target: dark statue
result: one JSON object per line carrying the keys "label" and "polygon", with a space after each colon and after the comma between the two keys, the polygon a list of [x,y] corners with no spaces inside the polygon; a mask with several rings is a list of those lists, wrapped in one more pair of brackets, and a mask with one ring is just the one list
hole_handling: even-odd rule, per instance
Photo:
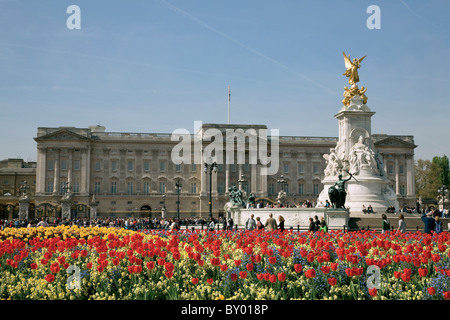
{"label": "dark statue", "polygon": [[335,184],[328,189],[328,194],[333,208],[344,208],[345,210],[345,203],[347,192],[346,194],[345,187],[345,183],[353,177],[353,175],[349,173],[350,177],[347,179],[343,179],[341,174],[337,177],[340,178],[335,183]]}
{"label": "dark statue", "polygon": [[242,192],[235,187],[237,186],[233,186],[229,188],[229,193],[230,201],[232,205],[243,206],[245,206],[245,203],[242,198]]}

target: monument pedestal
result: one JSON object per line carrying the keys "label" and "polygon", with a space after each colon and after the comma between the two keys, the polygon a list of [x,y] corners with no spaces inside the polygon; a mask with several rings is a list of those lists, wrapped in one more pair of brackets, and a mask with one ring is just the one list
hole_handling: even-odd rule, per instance
{"label": "monument pedestal", "polygon": [[29,220],[29,216],[30,200],[28,197],[23,197],[19,199],[19,219],[24,220]]}

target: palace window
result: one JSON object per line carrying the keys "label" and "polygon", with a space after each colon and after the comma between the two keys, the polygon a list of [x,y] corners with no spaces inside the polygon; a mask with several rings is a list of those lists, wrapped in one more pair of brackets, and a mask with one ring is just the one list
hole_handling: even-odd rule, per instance
{"label": "palace window", "polygon": [[192,194],[196,194],[197,192],[197,184],[195,183],[191,183],[191,192]]}
{"label": "palace window", "polygon": [[111,182],[111,192],[112,194],[116,194],[117,192],[117,182]]}
{"label": "palace window", "polygon": [[47,191],[45,192],[53,192],[53,181],[48,181],[47,184]]}
{"label": "palace window", "polygon": [[67,160],[62,160],[61,163],[61,170],[67,170]]}
{"label": "palace window", "polygon": [[54,160],[50,159],[49,161],[48,159],[48,170],[54,170]]}
{"label": "palace window", "polygon": [[165,182],[160,182],[159,185],[159,192],[163,194],[164,192],[165,194]]}
{"label": "palace window", "polygon": [[94,182],[94,193],[97,194],[101,193],[101,182]]}
{"label": "palace window", "polygon": [[268,193],[271,195],[273,195],[275,192],[274,184],[272,182],[271,184],[270,182],[269,187]]}
{"label": "palace window", "polygon": [[133,171],[134,169],[134,161],[130,160],[129,160],[127,165],[128,169],[128,171]]}
{"label": "palace window", "polygon": [[314,185],[313,183],[313,191],[314,195],[318,195],[319,193],[319,184],[315,183]]}
{"label": "palace window", "polygon": [[78,170],[80,170],[80,160],[74,160],[73,165],[73,169],[77,171]]}
{"label": "palace window", "polygon": [[304,193],[304,184],[299,184],[298,187],[298,193],[299,195],[303,195]]}
{"label": "palace window", "polygon": [[313,164],[313,173],[315,174],[319,174],[319,165],[317,164]]}
{"label": "palace window", "polygon": [[150,183],[148,182],[144,182],[143,187],[144,187],[143,190],[144,188],[144,193],[147,194],[150,192]]}
{"label": "palace window", "polygon": [[298,166],[298,173],[303,174],[304,172],[304,165],[301,163],[299,163]]}
{"label": "palace window", "polygon": [[127,185],[127,190],[128,194],[131,194],[129,195],[133,194],[133,182],[128,182]]}
{"label": "palace window", "polygon": [[118,170],[118,162],[114,160],[111,162],[111,170],[114,172]]}
{"label": "palace window", "polygon": [[144,171],[148,172],[149,170],[150,172],[150,162],[148,161],[144,161]]}

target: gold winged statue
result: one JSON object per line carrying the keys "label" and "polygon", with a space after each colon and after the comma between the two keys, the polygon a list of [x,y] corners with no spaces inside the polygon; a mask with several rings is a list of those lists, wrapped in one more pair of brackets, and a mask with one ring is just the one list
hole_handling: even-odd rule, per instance
{"label": "gold winged statue", "polygon": [[345,66],[347,68],[346,73],[342,74],[349,78],[348,83],[352,85],[356,84],[359,80],[358,72],[357,70],[360,66],[362,61],[366,56],[363,57],[359,59],[355,58],[354,57],[353,62],[350,58],[350,55],[347,56],[343,51]]}

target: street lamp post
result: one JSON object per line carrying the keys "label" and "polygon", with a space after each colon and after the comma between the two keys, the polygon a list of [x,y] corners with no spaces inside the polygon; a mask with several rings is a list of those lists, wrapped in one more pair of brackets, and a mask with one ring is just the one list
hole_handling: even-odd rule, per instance
{"label": "street lamp post", "polygon": [[165,218],[166,209],[165,202],[166,195],[164,193],[163,195],[163,206],[161,210],[162,216],[162,218]]}
{"label": "street lamp post", "polygon": [[442,196],[442,201],[443,209],[442,211],[444,214],[445,210],[445,196],[446,192],[448,192],[447,186],[443,185],[438,189],[438,191]]}
{"label": "street lamp post", "polygon": [[182,185],[180,182],[180,179],[178,179],[176,183],[175,182],[175,186],[177,191],[177,218],[179,221],[180,217],[179,207],[180,203],[179,198]]}
{"label": "street lamp post", "polygon": [[204,165],[204,172],[207,173],[209,172],[210,179],[209,182],[209,218],[213,217],[212,216],[212,172],[217,172],[217,163],[215,162],[210,158],[209,161],[209,163],[205,162]]}

